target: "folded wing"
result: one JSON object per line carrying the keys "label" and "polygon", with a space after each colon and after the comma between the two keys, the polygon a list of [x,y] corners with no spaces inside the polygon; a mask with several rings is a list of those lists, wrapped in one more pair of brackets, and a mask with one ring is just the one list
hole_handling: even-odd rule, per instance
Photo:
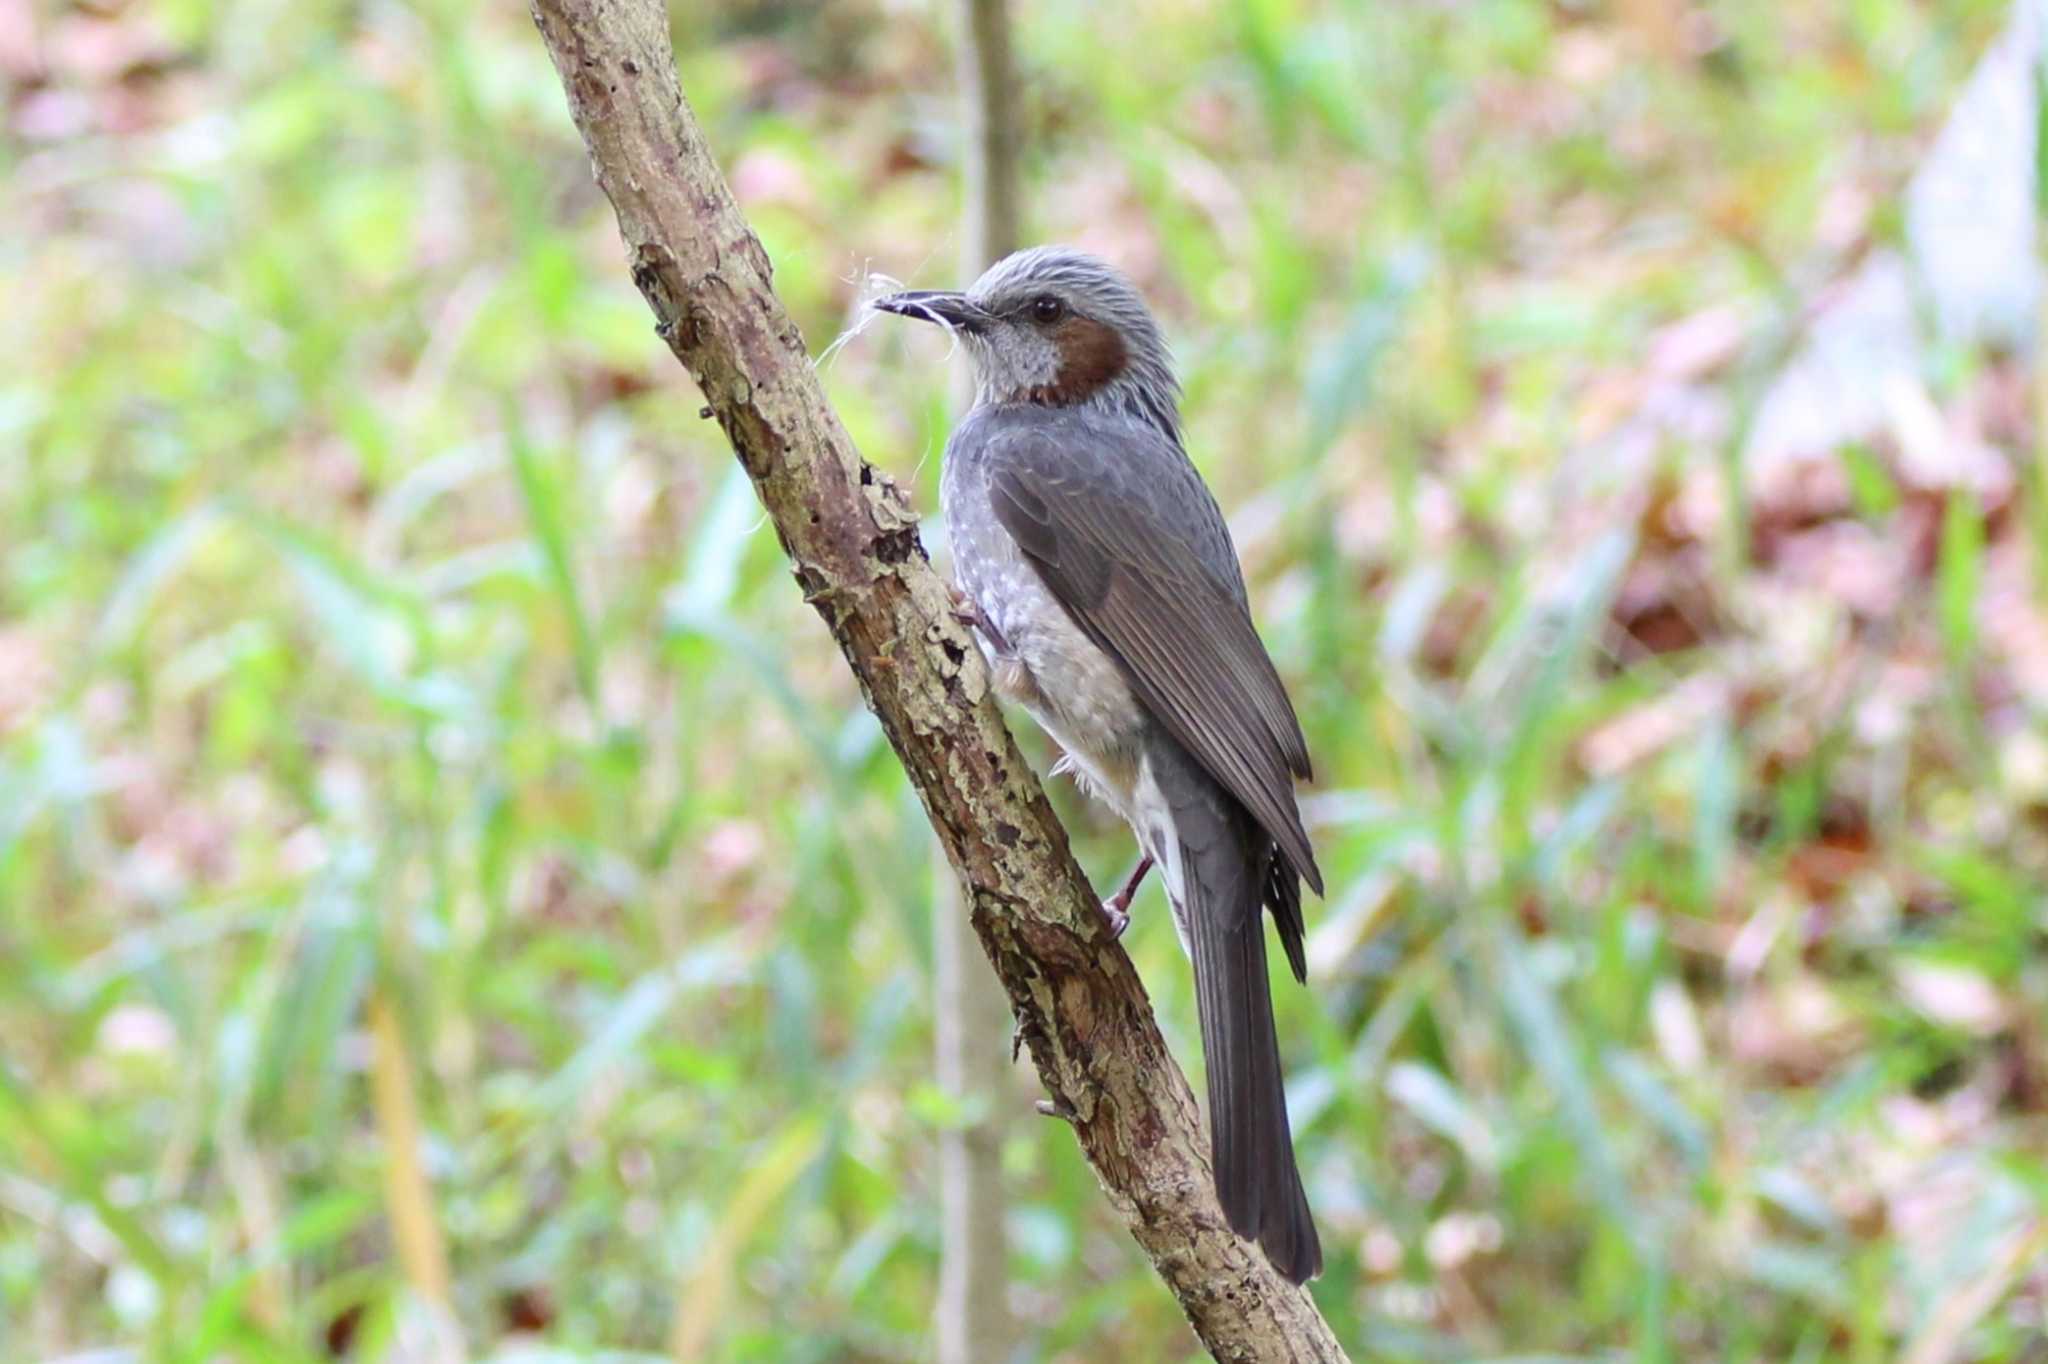
{"label": "folded wing", "polygon": [[1320,894],[1322,881],[1295,803],[1293,781],[1311,775],[1306,744],[1288,697],[1251,620],[1238,567],[1220,512],[1185,455],[1160,432],[1139,422],[1081,425],[1058,413],[993,434],[1004,447],[990,462],[993,511],[1079,627],[1121,664],[1146,708],[1272,837],[1288,864]]}

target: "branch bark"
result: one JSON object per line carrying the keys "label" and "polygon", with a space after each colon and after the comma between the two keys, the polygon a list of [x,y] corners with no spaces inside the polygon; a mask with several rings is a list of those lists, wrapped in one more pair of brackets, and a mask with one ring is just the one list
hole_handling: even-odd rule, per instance
{"label": "branch bark", "polygon": [[861,459],[821,391],[799,332],[770,288],[771,265],[732,197],[678,85],[663,0],[533,0],[533,13],[622,234],[634,280],[657,317],[657,330],[694,378],[768,511],[804,594],[832,631],[900,759],[961,882],[973,927],[1008,995],[1040,1076],[1111,1201],[1214,1357],[1234,1361],[1327,1361],[1345,1358],[1308,1294],[1282,1280],[1257,1249],[1231,1233],[1216,1202],[1197,1105],[1163,1040],[1130,960],[1104,930],[1093,892],[1071,854],[1065,834],[994,705],[980,654],[952,613],[948,589],[930,569],[909,504],[891,479]]}

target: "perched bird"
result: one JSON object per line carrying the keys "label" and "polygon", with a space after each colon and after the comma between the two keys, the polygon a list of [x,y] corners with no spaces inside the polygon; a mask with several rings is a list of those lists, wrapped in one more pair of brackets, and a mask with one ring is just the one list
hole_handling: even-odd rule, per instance
{"label": "perched bird", "polygon": [[1065,751],[1060,765],[1131,824],[1145,856],[1122,891],[1103,906],[1116,932],[1148,864],[1161,870],[1181,941],[1193,963],[1205,1057],[1216,1190],[1231,1227],[1261,1245],[1276,1268],[1296,1284],[1321,1272],[1321,1249],[1292,1153],[1268,975],[1262,906],[1270,911],[1295,977],[1306,983],[1300,881],[1323,893],[1319,871],[1295,801],[1294,779],[1311,775],[1305,741],[1285,690],[1257,634],[1226,522],[1181,443],[1178,384],[1161,331],[1132,284],[1110,265],[1077,250],[1044,245],[1002,259],[965,292],[911,291],[877,300],[876,308],[941,324],[963,341],[976,378],[976,403],[947,444],[941,490],[964,608],[1002,696],[1023,705]]}

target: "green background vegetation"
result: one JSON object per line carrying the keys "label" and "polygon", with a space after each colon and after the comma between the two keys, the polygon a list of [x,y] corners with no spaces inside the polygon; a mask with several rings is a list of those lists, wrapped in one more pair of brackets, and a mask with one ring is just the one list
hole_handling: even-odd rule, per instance
{"label": "green background vegetation", "polygon": [[[411,1079],[431,1206],[470,1351],[663,1355],[682,1300],[703,1306],[708,1358],[902,1361],[926,1355],[938,1246],[933,1141],[959,1110],[930,1083],[930,918],[945,892],[919,809],[689,384],[654,338],[542,49],[520,7],[449,0],[144,0],[70,9],[43,0],[0,45],[0,1060],[0,1357],[25,1360],[120,1344],[162,1360],[403,1358],[426,1266],[403,1260],[379,1064]],[[1890,433],[1762,475],[1739,457],[1766,382],[1840,277],[1900,238],[1899,192],[2005,15],[1991,0],[1133,4],[1018,4],[1031,238],[1080,241],[1129,268],[1166,317],[1188,382],[1190,446],[1232,516],[1264,631],[1309,729],[1328,902],[1311,908],[1313,991],[1279,990],[1300,1153],[1330,1259],[1314,1294],[1347,1345],[1391,1359],[2044,1360],[2048,975],[2040,958],[2048,770],[2030,362],[1997,348],[1915,341],[1937,451],[1973,441],[1991,474],[1934,476]],[[682,78],[815,352],[853,322],[866,271],[952,284],[957,140],[947,30],[925,5],[681,5]],[[1187,1359],[1194,1342],[1020,1070],[1007,1097],[1012,1294],[1029,1360]],[[835,355],[824,376],[859,445],[932,507],[948,408],[942,337],[877,325]],[[1200,1072],[1189,977],[1154,885],[1127,939],[1183,1062]],[[1055,794],[1098,881],[1126,869],[1129,837],[1062,784]]]}

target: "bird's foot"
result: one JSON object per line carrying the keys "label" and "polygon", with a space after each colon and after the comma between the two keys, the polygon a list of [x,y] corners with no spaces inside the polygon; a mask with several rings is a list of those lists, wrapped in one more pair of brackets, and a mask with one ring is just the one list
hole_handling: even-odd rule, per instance
{"label": "bird's foot", "polygon": [[980,632],[994,647],[999,654],[1009,654],[1011,650],[1006,638],[981,609],[957,585],[949,585],[953,607],[953,615],[960,623]]}
{"label": "bird's foot", "polygon": [[1113,939],[1120,939],[1128,928],[1130,917],[1126,909],[1119,905],[1116,896],[1101,902],[1100,908],[1107,928]]}
{"label": "bird's foot", "polygon": [[1107,927],[1113,939],[1119,939],[1127,929],[1130,921],[1129,906],[1145,876],[1155,864],[1150,853],[1144,855],[1117,893],[1101,902],[1101,909]]}

